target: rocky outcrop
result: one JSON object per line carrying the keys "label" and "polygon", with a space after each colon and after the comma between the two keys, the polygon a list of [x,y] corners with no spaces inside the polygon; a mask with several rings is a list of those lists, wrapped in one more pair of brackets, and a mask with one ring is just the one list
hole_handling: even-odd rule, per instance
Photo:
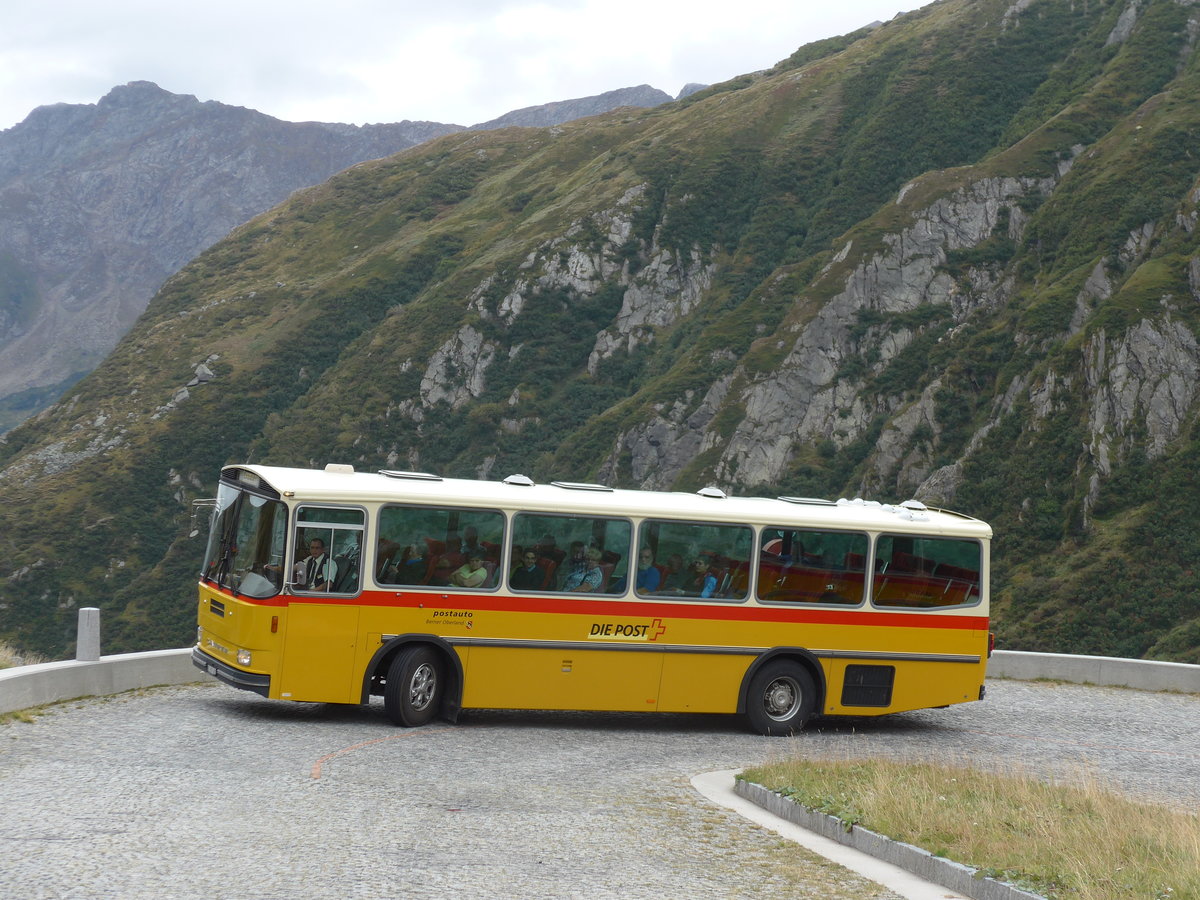
{"label": "rocky outcrop", "polygon": [[495,357],[498,348],[494,343],[486,341],[481,333],[471,326],[464,326],[435,352],[421,381],[420,392],[423,403],[427,408],[444,401],[454,410],[483,392],[485,384],[485,373]]}
{"label": "rocky outcrop", "polygon": [[1084,375],[1089,407],[1088,429],[1091,435],[1088,452],[1099,475],[1110,475],[1116,456],[1124,456],[1136,441],[1150,459],[1158,458],[1181,432],[1195,404],[1200,376],[1200,346],[1191,330],[1168,315],[1159,320],[1144,319],[1111,340],[1103,328],[1094,334],[1084,347]]}
{"label": "rocky outcrop", "polygon": [[[978,268],[967,277],[968,290],[945,270],[948,252],[973,247],[990,238],[1006,213],[1010,237],[1019,238],[1024,220],[1016,203],[1030,194],[1046,194],[1054,187],[1051,180],[996,178],[974,182],[935,200],[926,208],[915,212],[910,227],[882,237],[883,247],[850,266],[853,248],[842,248],[843,261],[828,268],[825,279],[840,279],[843,288],[806,320],[793,322],[777,337],[792,346],[775,371],[754,377],[739,400],[746,412],[722,453],[717,473],[723,478],[749,485],[775,482],[781,477],[796,442],[828,439],[843,447],[863,433],[873,416],[895,406],[894,399],[862,396],[860,380],[839,375],[853,358],[871,358],[871,371],[881,371],[914,339],[915,331],[887,317],[912,311],[923,305],[948,308],[954,323],[963,322],[979,309],[995,307],[1007,297],[1005,276]],[[854,328],[864,311],[881,316],[881,323],[860,334]],[[915,487],[928,475],[918,465],[904,479]]]}

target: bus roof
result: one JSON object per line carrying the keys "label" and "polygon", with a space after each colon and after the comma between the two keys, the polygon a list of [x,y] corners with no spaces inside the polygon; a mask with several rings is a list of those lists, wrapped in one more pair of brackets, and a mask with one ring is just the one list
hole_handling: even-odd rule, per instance
{"label": "bus roof", "polygon": [[668,517],[696,521],[741,522],[802,528],[811,527],[928,533],[990,539],[993,531],[985,522],[960,513],[926,507],[915,500],[896,505],[856,499],[827,500],[792,497],[769,498],[728,496],[715,487],[694,493],[615,489],[603,485],[569,482],[536,483],[518,474],[499,482],[449,478],[423,473],[384,470],[376,473],[355,472],[351,466],[333,464],[322,470],[251,465],[226,466],[222,474],[234,480],[248,480],[240,473],[250,473],[289,500],[349,504],[386,503],[434,503],[467,507],[496,507],[543,513],[576,513],[644,518]]}

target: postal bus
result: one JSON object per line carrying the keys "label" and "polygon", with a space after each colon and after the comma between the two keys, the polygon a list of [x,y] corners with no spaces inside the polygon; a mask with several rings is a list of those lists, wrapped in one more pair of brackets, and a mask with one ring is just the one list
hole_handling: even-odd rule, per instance
{"label": "postal bus", "polygon": [[988,627],[990,526],[974,518],[909,501],[896,506],[860,500],[734,498],[713,487],[694,493],[650,492],[571,482],[536,483],[521,474],[490,483],[404,471],[358,472],[342,464],[318,470],[235,464],[222,470],[200,581],[195,665],[229,685],[274,699],[362,705],[381,695],[387,716],[398,725],[415,726],[471,708],[741,713],[760,734],[792,734],[812,716],[868,716],[982,700],[991,639]]}

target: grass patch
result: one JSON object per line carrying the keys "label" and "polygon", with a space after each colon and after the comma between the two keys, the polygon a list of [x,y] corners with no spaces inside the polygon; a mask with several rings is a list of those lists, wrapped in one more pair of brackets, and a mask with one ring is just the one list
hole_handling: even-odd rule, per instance
{"label": "grass patch", "polygon": [[1200,818],[1194,814],[1130,800],[1103,788],[1091,777],[1082,777],[1079,785],[1052,784],[1021,773],[994,774],[952,765],[883,760],[833,760],[794,759],[747,770],[740,777],[778,792],[803,805],[952,860],[979,868],[983,873],[1057,900],[1120,900],[1124,898],[1179,898],[1200,896]]}
{"label": "grass patch", "polygon": [[0,642],[0,669],[18,666],[33,665],[47,662],[47,659],[37,654],[20,651],[6,643]]}

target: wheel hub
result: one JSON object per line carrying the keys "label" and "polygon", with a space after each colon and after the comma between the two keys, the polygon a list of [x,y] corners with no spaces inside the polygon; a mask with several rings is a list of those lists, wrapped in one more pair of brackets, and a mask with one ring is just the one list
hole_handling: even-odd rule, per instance
{"label": "wheel hub", "polygon": [[764,696],[764,703],[767,714],[773,718],[778,719],[786,718],[794,709],[797,701],[797,693],[796,686],[788,680],[780,679],[769,684]]}
{"label": "wheel hub", "polygon": [[436,690],[436,674],[431,666],[427,664],[423,664],[414,671],[410,684],[409,697],[410,703],[415,710],[424,710],[431,702]]}

